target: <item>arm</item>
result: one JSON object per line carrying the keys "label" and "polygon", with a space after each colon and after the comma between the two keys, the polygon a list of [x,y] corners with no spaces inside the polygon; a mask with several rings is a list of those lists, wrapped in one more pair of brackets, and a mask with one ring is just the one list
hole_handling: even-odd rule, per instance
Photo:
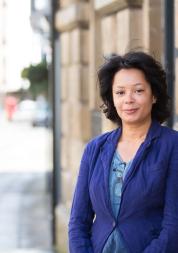
{"label": "arm", "polygon": [[162,230],[159,237],[156,239],[152,240],[152,242],[147,246],[143,252],[144,253],[177,253],[178,251],[178,138],[175,138],[174,146],[172,151],[172,155],[170,161],[170,165],[168,169],[167,180],[167,182],[165,194],[165,203],[163,220],[162,225]]}
{"label": "arm", "polygon": [[90,239],[90,234],[91,228],[93,223],[94,213],[92,209],[92,205],[90,200],[88,183],[89,179],[89,169],[88,156],[89,154],[87,148],[85,149],[81,162],[80,167],[77,183],[75,190],[71,212],[69,224],[69,245],[70,253],[93,253],[92,247]]}

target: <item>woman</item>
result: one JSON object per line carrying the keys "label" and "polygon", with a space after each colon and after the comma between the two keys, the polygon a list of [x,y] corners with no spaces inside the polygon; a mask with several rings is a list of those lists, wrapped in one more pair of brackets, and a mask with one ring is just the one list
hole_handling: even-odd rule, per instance
{"label": "woman", "polygon": [[98,73],[100,89],[100,93],[104,106],[103,110],[107,117],[119,126],[116,130],[104,134],[94,139],[86,146],[81,163],[78,179],[74,196],[69,225],[69,243],[70,253],[178,253],[178,132],[161,125],[169,115],[168,99],[165,73],[160,64],[148,54],[141,52],[130,52],[123,56],[114,55],[109,58],[100,69]]}

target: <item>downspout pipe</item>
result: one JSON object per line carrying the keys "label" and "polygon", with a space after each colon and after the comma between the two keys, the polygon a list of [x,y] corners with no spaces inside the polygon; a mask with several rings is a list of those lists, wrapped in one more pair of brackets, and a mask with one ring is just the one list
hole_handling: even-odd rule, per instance
{"label": "downspout pipe", "polygon": [[164,0],[164,20],[165,24],[164,41],[164,61],[167,78],[168,89],[168,93],[171,99],[170,108],[171,106],[171,115],[167,122],[167,125],[172,128],[173,128],[174,123],[175,107],[175,54],[175,50],[174,35],[175,31],[174,26],[174,0]]}
{"label": "downspout pipe", "polygon": [[60,116],[60,60],[60,41],[59,34],[55,27],[55,15],[58,8],[59,2],[58,0],[51,0],[51,43],[52,53],[51,72],[52,94],[53,121],[53,162],[52,185],[52,241],[54,248],[56,245],[56,216],[55,212],[57,206],[60,201],[61,196],[60,191],[60,184],[61,180],[60,175],[61,166],[60,157],[60,142],[61,132],[60,121],[61,123]]}

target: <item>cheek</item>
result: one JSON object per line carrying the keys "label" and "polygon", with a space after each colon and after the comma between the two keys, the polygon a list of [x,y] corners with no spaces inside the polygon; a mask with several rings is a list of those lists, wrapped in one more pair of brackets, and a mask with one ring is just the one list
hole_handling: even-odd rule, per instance
{"label": "cheek", "polygon": [[122,102],[122,99],[120,98],[118,98],[118,95],[117,97],[114,93],[112,98],[113,100],[113,102],[115,107],[119,106]]}
{"label": "cheek", "polygon": [[153,104],[153,98],[151,96],[149,100],[148,98],[147,104],[152,108]]}
{"label": "cheek", "polygon": [[139,97],[137,100],[139,104],[141,104],[146,107],[150,107],[148,108],[152,107],[153,98],[149,95],[143,97]]}
{"label": "cheek", "polygon": [[119,101],[117,100],[113,100],[115,108],[116,108],[116,110],[121,107],[121,103],[122,104],[120,100]]}
{"label": "cheek", "polygon": [[112,97],[114,106],[116,107],[117,103],[117,101],[114,96]]}
{"label": "cheek", "polygon": [[142,107],[145,112],[151,112],[152,110],[153,104],[152,106],[152,101],[151,100],[147,100],[149,101],[145,101],[143,104],[143,107]]}

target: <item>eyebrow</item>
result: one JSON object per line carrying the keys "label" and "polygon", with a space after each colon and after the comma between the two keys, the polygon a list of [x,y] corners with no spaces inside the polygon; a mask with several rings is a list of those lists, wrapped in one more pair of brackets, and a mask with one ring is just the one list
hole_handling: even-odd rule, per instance
{"label": "eyebrow", "polygon": [[[136,86],[143,85],[143,83],[137,83],[133,84],[133,86]],[[125,88],[125,86],[123,86],[117,85],[116,88]]]}

